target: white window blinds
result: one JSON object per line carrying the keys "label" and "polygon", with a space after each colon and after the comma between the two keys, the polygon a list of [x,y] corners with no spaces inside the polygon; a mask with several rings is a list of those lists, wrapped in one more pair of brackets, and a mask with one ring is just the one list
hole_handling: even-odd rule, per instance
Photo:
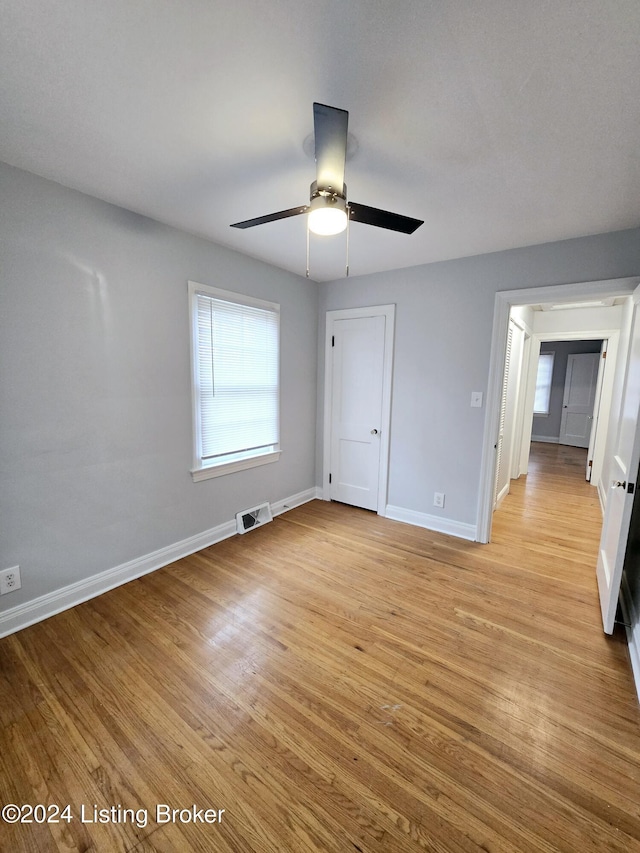
{"label": "white window blinds", "polygon": [[540,353],[539,357],[538,366],[536,388],[534,403],[534,414],[549,414],[549,409],[553,370],[554,358],[554,353]]}
{"label": "white window blinds", "polygon": [[193,304],[195,343],[194,375],[198,447],[197,455],[203,467],[235,462],[279,450],[279,306],[268,303],[245,304],[220,298],[205,292],[195,291]]}

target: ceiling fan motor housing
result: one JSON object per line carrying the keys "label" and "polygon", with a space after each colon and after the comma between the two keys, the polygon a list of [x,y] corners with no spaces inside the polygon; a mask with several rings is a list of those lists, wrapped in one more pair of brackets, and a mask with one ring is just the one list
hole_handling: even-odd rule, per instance
{"label": "ceiling fan motor housing", "polygon": [[327,203],[331,203],[331,201],[339,199],[346,201],[347,187],[346,183],[343,183],[341,192],[335,188],[330,186],[324,187],[318,187],[317,181],[313,181],[310,187],[310,199],[312,203],[316,197],[321,197],[325,199]]}

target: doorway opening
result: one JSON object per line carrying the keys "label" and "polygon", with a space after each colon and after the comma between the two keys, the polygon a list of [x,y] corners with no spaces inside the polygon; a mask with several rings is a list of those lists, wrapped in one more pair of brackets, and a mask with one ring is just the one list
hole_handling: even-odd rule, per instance
{"label": "doorway opening", "polygon": [[[601,392],[603,411],[611,406],[616,384],[621,382],[620,367],[616,370],[615,363],[620,340],[625,334],[626,311],[638,280],[634,278],[538,288],[497,293],[495,308],[481,477],[481,488],[477,524],[477,541],[490,542],[492,521],[497,498],[505,483],[504,470],[500,485],[501,463],[505,456],[509,461],[509,480],[518,478],[528,472],[530,447],[533,431],[533,416],[538,361],[543,341],[607,340],[608,379]],[[603,459],[606,440],[606,429],[601,429],[599,450]],[[602,490],[596,481],[599,477],[591,478],[601,498]],[[509,383],[509,371],[519,378],[517,382]]]}
{"label": "doorway opening", "polygon": [[[598,331],[591,332],[586,340],[544,340],[544,333],[522,326],[510,317],[497,452],[494,510],[510,491],[511,483],[529,470],[531,441],[585,448],[584,478],[596,486],[599,482],[606,443],[609,412],[618,346],[619,331],[611,330],[610,337],[601,339]],[[571,315],[562,319],[568,328],[574,323],[587,324],[573,308]],[[620,311],[603,318],[612,326],[619,322]],[[536,321],[534,314],[533,329],[546,325]],[[569,333],[578,335],[578,328]]]}
{"label": "doorway opening", "polygon": [[[600,339],[577,341],[542,341],[538,369],[538,381],[533,414],[532,441],[552,443],[588,449],[595,423],[602,425],[599,415],[599,405],[601,397],[597,392],[601,389],[606,359],[606,342]],[[544,369],[546,365],[550,367],[548,382]]]}

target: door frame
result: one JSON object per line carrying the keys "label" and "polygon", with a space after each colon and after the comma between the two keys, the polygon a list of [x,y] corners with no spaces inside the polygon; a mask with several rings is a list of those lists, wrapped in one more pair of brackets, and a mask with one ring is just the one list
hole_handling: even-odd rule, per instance
{"label": "door frame", "polygon": [[393,370],[395,319],[395,304],[333,310],[326,311],[325,334],[324,428],[323,439],[323,467],[322,500],[331,500],[330,495],[329,475],[331,468],[331,442],[333,383],[332,356],[331,340],[334,333],[334,323],[339,320],[384,316],[385,321],[382,402],[380,433],[380,462],[378,486],[377,514],[384,517],[386,513],[388,488],[391,410],[391,397]]}
{"label": "door frame", "polygon": [[[610,405],[614,385],[621,329],[608,329],[603,327],[595,330],[580,329],[570,332],[536,333],[532,335],[532,346],[527,383],[525,406],[526,431],[523,429],[523,444],[526,448],[526,459],[524,452],[521,465],[521,472],[525,475],[528,471],[528,465],[532,435],[533,410],[537,375],[537,363],[543,341],[547,343],[583,340],[601,340],[607,344],[607,359],[603,359],[606,363],[606,395],[601,394],[597,405],[601,405],[603,396]],[[607,433],[599,422],[600,437],[597,441],[597,454],[591,440],[588,448],[594,451],[590,457],[599,463],[593,467],[589,481],[598,487],[598,493],[602,508],[604,508],[604,501],[599,482],[600,475],[605,453],[605,445],[601,437]]]}
{"label": "door frame", "polygon": [[524,449],[525,416],[527,389],[527,382],[533,333],[527,325],[516,320],[516,324],[522,329],[524,337],[521,370],[519,379],[520,383],[514,430],[514,451],[511,464],[511,479],[518,479],[526,470],[526,463],[528,463],[528,452],[525,463],[523,463]]}
{"label": "door frame", "polygon": [[[606,372],[611,359],[612,350],[614,350],[614,359],[617,359],[618,337],[614,342],[611,338],[603,338],[601,345],[600,360],[596,384],[593,416],[587,452],[587,464],[585,472],[586,480],[597,485],[601,482],[600,469],[593,464],[594,460],[598,461],[600,456],[604,459],[605,448],[599,440],[602,433],[602,402],[604,397]],[[607,388],[606,397],[610,398],[612,390]],[[608,406],[606,410],[610,411],[610,399],[607,399]],[[597,477],[594,477],[594,468],[596,468]]]}
{"label": "door frame", "polygon": [[[509,362],[509,370],[507,371],[505,348],[505,359],[504,380],[501,398],[500,413],[502,409],[502,397],[505,393],[505,420],[503,434],[503,441],[499,460],[496,446],[496,480],[493,512],[497,509],[510,491],[511,480],[520,476],[519,471],[523,429],[524,405],[523,401],[527,374],[530,333],[526,324],[511,315],[508,322],[508,336],[513,325],[513,341],[519,340],[515,347],[512,345]],[[504,459],[506,466],[507,479],[500,491],[498,491],[500,470]],[[509,413],[509,390],[513,394],[511,410]],[[508,455],[504,456],[504,444],[507,436]],[[513,356],[516,349],[517,364]],[[514,478],[514,471],[518,472]]]}
{"label": "door frame", "polygon": [[[480,474],[480,487],[476,525],[476,540],[485,544],[490,541],[493,510],[493,489],[495,482],[496,452],[495,447],[499,422],[502,385],[504,377],[506,346],[511,308],[545,302],[568,303],[606,297],[630,296],[640,282],[640,277],[624,278],[539,287],[497,292],[495,296],[493,329],[491,344],[487,393],[487,406]],[[535,357],[535,341],[531,351],[530,358]],[[570,339],[565,335],[562,339]]]}

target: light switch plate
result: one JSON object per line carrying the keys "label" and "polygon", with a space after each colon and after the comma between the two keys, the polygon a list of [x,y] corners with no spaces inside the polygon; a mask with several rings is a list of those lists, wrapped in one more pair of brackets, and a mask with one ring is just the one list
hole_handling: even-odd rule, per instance
{"label": "light switch plate", "polygon": [[471,407],[476,407],[481,408],[483,400],[483,393],[475,391],[471,393],[471,404],[470,402]]}

